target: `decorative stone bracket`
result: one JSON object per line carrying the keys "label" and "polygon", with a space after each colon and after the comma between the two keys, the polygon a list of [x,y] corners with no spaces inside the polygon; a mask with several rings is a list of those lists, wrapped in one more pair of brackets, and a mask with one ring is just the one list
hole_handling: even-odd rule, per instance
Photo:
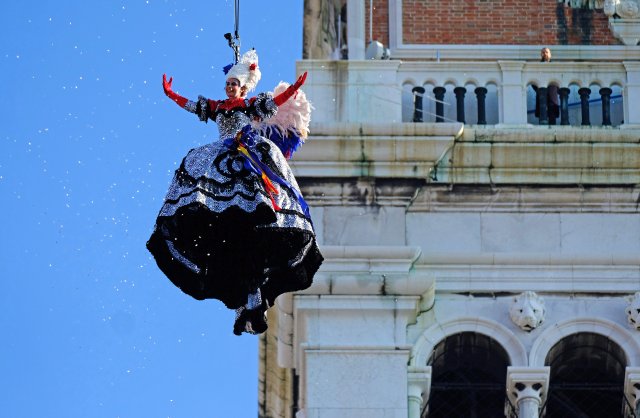
{"label": "decorative stone bracket", "polygon": [[640,41],[640,18],[632,19],[615,19],[612,17],[609,18],[609,25],[612,32],[615,37],[620,40],[626,45],[631,46],[637,45]]}
{"label": "decorative stone bracket", "polygon": [[616,38],[622,41],[625,45],[634,46],[640,42],[640,0],[557,0],[572,8],[584,8],[602,10],[609,19],[609,27]]}
{"label": "decorative stone bracket", "polygon": [[550,376],[550,367],[537,368],[519,367],[508,367],[507,372],[507,394],[510,402],[517,409],[519,418],[538,418],[540,407],[543,405],[547,395]]}
{"label": "decorative stone bracket", "polygon": [[634,46],[638,44],[640,40],[640,0],[559,0],[571,7],[587,7],[591,9],[602,9],[609,19],[609,25],[612,32],[616,38],[622,41],[625,45]]}
{"label": "decorative stone bracket", "polygon": [[637,413],[640,406],[640,367],[627,367],[625,371],[625,375],[624,392],[628,402],[628,406],[634,408],[634,413]]}
{"label": "decorative stone bracket", "polygon": [[629,322],[636,330],[640,331],[640,292],[636,292],[630,299],[627,307],[625,311]]}

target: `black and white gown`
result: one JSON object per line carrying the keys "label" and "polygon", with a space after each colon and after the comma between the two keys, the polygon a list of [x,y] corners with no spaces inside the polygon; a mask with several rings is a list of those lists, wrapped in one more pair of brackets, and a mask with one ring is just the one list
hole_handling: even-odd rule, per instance
{"label": "black and white gown", "polygon": [[216,101],[200,97],[197,102],[189,101],[184,108],[197,114],[201,121],[214,120],[219,127],[220,140],[190,150],[175,173],[147,246],[162,271],[182,291],[198,300],[213,298],[222,301],[228,308],[235,309],[252,304],[261,303],[271,306],[279,294],[308,288],[323,259],[318,247],[308,209],[290,168],[280,149],[270,140],[258,134],[251,126],[252,120],[269,118],[276,114],[277,108],[270,94],[260,94],[256,98]]}

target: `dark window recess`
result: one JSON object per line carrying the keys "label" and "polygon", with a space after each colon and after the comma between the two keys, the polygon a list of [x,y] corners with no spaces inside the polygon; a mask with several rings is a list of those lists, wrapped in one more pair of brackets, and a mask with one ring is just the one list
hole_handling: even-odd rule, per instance
{"label": "dark window recess", "polygon": [[626,361],[624,352],[616,343],[601,335],[592,333],[581,333],[568,336],[559,341],[548,353],[545,364],[550,366],[550,380],[549,393],[541,416],[548,418],[592,418],[633,416],[625,400],[623,390]]}
{"label": "dark window recess", "polygon": [[465,332],[447,337],[436,346],[428,362],[432,369],[432,382],[429,400],[423,410],[422,418],[504,418],[506,377],[507,368],[510,363],[507,352],[496,341],[484,335],[471,332]]}

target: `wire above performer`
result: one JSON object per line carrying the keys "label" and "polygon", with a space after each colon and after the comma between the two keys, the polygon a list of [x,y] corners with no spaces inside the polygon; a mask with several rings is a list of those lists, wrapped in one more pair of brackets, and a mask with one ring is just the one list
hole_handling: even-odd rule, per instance
{"label": "wire above performer", "polygon": [[234,51],[234,64],[237,64],[240,58],[240,48],[241,44],[240,40],[239,33],[240,0],[235,0],[234,5],[234,13],[235,17],[234,26],[234,31],[233,35],[229,33],[224,34],[225,39],[227,39],[229,47]]}

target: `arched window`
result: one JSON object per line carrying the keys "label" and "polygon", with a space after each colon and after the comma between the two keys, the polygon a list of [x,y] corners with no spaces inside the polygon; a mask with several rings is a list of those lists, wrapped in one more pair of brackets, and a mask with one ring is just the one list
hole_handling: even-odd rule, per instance
{"label": "arched window", "polygon": [[423,418],[476,418],[504,418],[506,374],[509,363],[508,355],[502,346],[490,337],[472,332],[463,332],[448,337],[435,346],[428,363],[432,368],[432,379],[430,395],[422,414]]}
{"label": "arched window", "polygon": [[565,337],[552,347],[545,360],[545,365],[550,366],[550,383],[546,406],[542,416],[546,418],[567,418],[578,417],[582,418],[617,417],[623,416],[625,404],[623,390],[626,361],[624,353],[620,346],[602,335],[591,333],[579,333]]}

